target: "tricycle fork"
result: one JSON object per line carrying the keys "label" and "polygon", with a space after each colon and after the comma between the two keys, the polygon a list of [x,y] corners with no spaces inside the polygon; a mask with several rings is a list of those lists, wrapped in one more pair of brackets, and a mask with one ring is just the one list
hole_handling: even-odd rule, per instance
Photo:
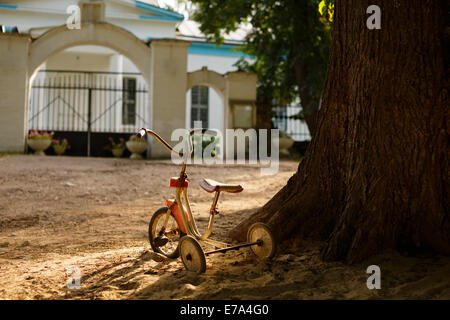
{"label": "tricycle fork", "polygon": [[[169,240],[167,236],[166,230],[167,226],[171,213],[170,207],[165,214],[163,225],[161,229],[162,230],[159,230],[157,235],[155,239],[154,238],[154,242],[157,247],[161,247],[165,245],[166,245]],[[172,230],[168,231],[170,232],[174,231]]]}

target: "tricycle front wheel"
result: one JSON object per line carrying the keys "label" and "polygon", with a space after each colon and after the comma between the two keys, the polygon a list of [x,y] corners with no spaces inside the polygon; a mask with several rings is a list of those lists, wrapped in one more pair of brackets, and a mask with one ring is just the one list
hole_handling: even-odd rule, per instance
{"label": "tricycle front wheel", "polygon": [[175,259],[179,257],[179,250],[178,246],[179,244],[180,238],[184,235],[179,228],[177,223],[171,211],[166,225],[164,229],[164,225],[167,215],[168,207],[162,207],[155,212],[150,220],[148,233],[149,237],[149,241],[153,251],[162,254],[171,259]]}
{"label": "tricycle front wheel", "polygon": [[247,241],[250,243],[256,242],[260,242],[260,244],[252,245],[251,249],[255,255],[262,259],[271,259],[275,254],[276,249],[276,245],[275,240],[269,228],[266,224],[262,223],[254,223],[249,229],[247,235]]}

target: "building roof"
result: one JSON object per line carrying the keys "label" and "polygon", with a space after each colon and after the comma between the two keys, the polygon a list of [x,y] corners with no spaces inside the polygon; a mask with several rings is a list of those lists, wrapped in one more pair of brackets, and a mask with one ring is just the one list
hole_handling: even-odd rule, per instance
{"label": "building roof", "polygon": [[[205,36],[199,29],[200,24],[191,20],[185,20],[184,15],[174,11],[160,7],[157,0],[103,0],[106,2],[114,2],[129,8],[132,11],[110,12],[111,18],[135,19],[173,22],[178,24],[177,31],[177,38],[194,41],[205,41]],[[27,3],[21,4],[21,0],[9,0],[8,3],[0,3],[0,10],[8,10],[21,11],[49,13],[67,15],[65,8],[61,7],[43,7],[39,5],[34,6]],[[242,26],[237,30],[228,34],[224,35],[225,43],[232,44],[241,44],[244,40],[251,28]],[[137,14],[131,12],[137,12]]]}
{"label": "building roof", "polygon": [[[145,20],[153,20],[175,22],[180,22],[184,20],[184,15],[181,14],[168,9],[162,8],[156,5],[156,1],[149,0],[145,1],[129,0],[106,0],[105,2],[109,1],[118,3],[125,6],[142,11],[142,14],[132,14],[125,12],[118,14],[116,18],[138,19]],[[7,10],[50,13],[67,15],[65,8],[57,7],[53,8],[45,7],[41,7],[37,2],[36,5],[22,4],[20,0],[15,0],[17,1],[10,0],[9,3],[0,3],[0,9]]]}
{"label": "building roof", "polygon": [[[205,36],[200,30],[200,25],[198,22],[190,20],[184,20],[178,25],[177,32],[177,37],[187,40],[194,41],[205,41]],[[248,27],[243,26],[235,31],[228,34],[224,35],[225,43],[230,44],[242,44],[250,30],[250,28]]]}
{"label": "building roof", "polygon": [[149,16],[141,15],[140,18],[147,18],[151,20],[154,19],[155,16],[161,18],[157,20],[164,20],[171,21],[180,22],[184,20],[184,15],[174,11],[167,9],[159,7],[157,1],[153,0],[148,1],[126,0],[113,0],[113,1],[122,3],[133,6],[137,9],[153,14]]}
{"label": "building roof", "polygon": [[[243,57],[243,53],[235,49],[244,43],[245,38],[251,28],[243,27],[224,36],[225,40],[223,45],[217,46],[213,43],[207,43],[205,35],[200,30],[200,24],[194,21],[185,19],[184,15],[171,10],[159,7],[157,0],[104,0],[106,3],[115,4],[115,9],[107,11],[106,18],[148,21],[166,21],[169,25],[173,23],[173,31],[176,27],[175,38],[177,39],[191,41],[192,43],[189,49],[189,54],[198,54],[214,56],[237,57]],[[64,20],[67,15],[63,2],[55,0],[55,6],[48,5],[44,6],[29,1],[13,0],[8,0],[7,3],[0,3],[0,12],[11,11],[20,11],[33,13],[47,13],[61,15]],[[47,28],[51,28],[52,26],[29,28],[40,34]],[[5,26],[4,30],[8,33],[12,31],[12,26]],[[145,38],[141,34],[142,39],[150,40],[156,37],[150,37]]]}

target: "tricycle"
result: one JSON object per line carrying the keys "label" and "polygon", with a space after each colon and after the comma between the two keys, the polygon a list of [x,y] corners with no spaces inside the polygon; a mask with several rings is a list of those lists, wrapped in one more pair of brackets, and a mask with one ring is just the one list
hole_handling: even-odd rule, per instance
{"label": "tricycle", "polygon": [[[242,185],[221,183],[211,179],[205,178],[200,181],[200,187],[209,193],[214,194],[209,212],[209,221],[205,232],[201,234],[198,229],[190,205],[187,193],[189,183],[186,171],[187,163],[193,151],[192,142],[192,137],[196,132],[216,136],[217,132],[210,129],[196,129],[189,131],[187,153],[178,152],[157,133],[149,129],[142,128],[137,135],[142,138],[147,134],[153,137],[169,151],[182,158],[181,172],[178,177],[172,177],[169,181],[169,186],[175,189],[175,198],[166,200],[165,206],[157,210],[150,219],[148,231],[149,240],[152,250],[174,260],[180,256],[185,268],[190,271],[201,273],[206,272],[206,256],[218,253],[224,253],[231,250],[238,250],[244,247],[249,247],[256,256],[262,259],[270,259],[274,256],[276,248],[275,240],[268,226],[262,223],[255,223],[247,230],[247,242],[233,245],[208,238],[212,232],[215,217],[219,212],[217,208],[219,197],[222,192],[233,193],[241,193],[243,189]],[[203,250],[202,245],[211,248],[207,251]]]}

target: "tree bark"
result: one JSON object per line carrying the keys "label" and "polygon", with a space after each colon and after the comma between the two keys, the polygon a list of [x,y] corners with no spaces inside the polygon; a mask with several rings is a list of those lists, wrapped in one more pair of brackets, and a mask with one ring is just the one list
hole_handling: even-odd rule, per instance
{"label": "tree bark", "polygon": [[449,145],[448,122],[448,76],[444,67],[445,20],[447,9],[444,1],[406,0],[378,0],[377,4],[381,9],[381,30],[368,30],[366,9],[373,1],[357,0],[335,0],[335,13],[330,56],[321,108],[318,115],[317,128],[306,154],[297,171],[277,194],[257,212],[245,220],[230,232],[231,236],[241,241],[251,223],[259,221],[267,222],[279,242],[308,238],[327,240],[322,252],[323,260],[344,260],[350,263],[360,261],[387,248],[414,252],[420,248],[450,255],[450,227],[448,195],[448,155]]}
{"label": "tree bark", "polygon": [[305,70],[306,66],[304,64],[302,60],[297,60],[294,65],[295,67],[295,71],[297,83],[299,90],[299,94],[301,101],[301,103],[305,120],[306,123],[311,136],[314,134],[316,127],[316,123],[317,119],[318,109],[316,105],[312,104],[313,98],[308,90],[305,86],[304,82],[307,71]]}
{"label": "tree bark", "polygon": [[257,125],[258,129],[266,129],[270,130],[272,127],[272,99],[262,96],[257,99],[256,103]]}

